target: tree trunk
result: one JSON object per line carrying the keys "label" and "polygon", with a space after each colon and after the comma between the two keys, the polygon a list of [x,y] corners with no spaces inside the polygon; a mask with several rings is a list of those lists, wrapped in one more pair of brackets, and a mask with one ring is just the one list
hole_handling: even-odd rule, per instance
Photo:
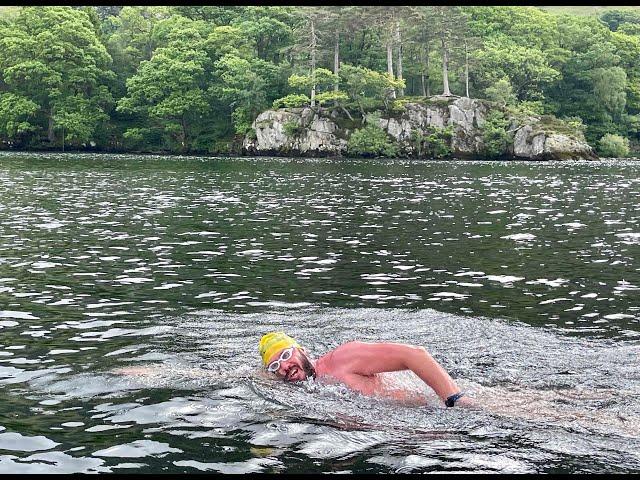
{"label": "tree trunk", "polygon": [[[334,47],[334,74],[337,75],[339,74],[339,68],[340,64],[339,59],[340,34],[339,31],[336,31]],[[337,91],[339,90],[339,83],[337,82],[334,86],[334,90]]]}
{"label": "tree trunk", "polygon": [[343,106],[340,106],[341,110],[346,114],[349,119],[353,122],[354,120],[352,116],[348,110]]}
{"label": "tree trunk", "polygon": [[363,123],[366,123],[366,114],[360,100],[358,98],[357,102],[361,115]]}
{"label": "tree trunk", "polygon": [[448,52],[444,36],[445,35],[441,36],[442,52],[443,57],[442,61],[443,75],[443,96],[452,96],[449,88],[448,71],[448,63],[449,59],[448,56]]}
{"label": "tree trunk", "polygon": [[[425,97],[427,96],[427,87],[425,79],[425,76],[428,75],[428,43],[425,48],[421,48],[421,72],[421,86],[422,96]],[[426,69],[426,75],[424,74]]]}
{"label": "tree trunk", "polygon": [[427,41],[426,48],[426,96],[428,97],[432,96],[430,94],[430,45]]}
{"label": "tree trunk", "polygon": [[[386,44],[387,54],[387,67],[388,73],[392,79],[394,78],[393,67],[393,54],[392,43],[391,39],[388,39]],[[396,93],[394,88],[390,93],[391,98],[396,98]]]}
{"label": "tree trunk", "polygon": [[[397,66],[397,79],[402,81],[403,77],[403,72],[402,57],[403,53],[401,35],[400,26],[400,22],[396,20],[395,28],[395,32],[396,42],[398,47]],[[404,89],[400,88],[398,92],[400,97],[404,96]]]}
{"label": "tree trunk", "polygon": [[316,44],[315,25],[313,20],[311,20],[311,73],[313,82],[311,92],[311,108],[315,107],[315,99],[316,89],[315,76],[316,54]]}
{"label": "tree trunk", "polygon": [[183,115],[181,119],[182,133],[181,146],[182,146],[181,150],[183,153],[186,152],[187,148],[187,125],[185,116]]}
{"label": "tree trunk", "polygon": [[54,113],[53,106],[50,110],[48,120],[48,126],[47,135],[48,141],[52,144],[54,144],[55,140],[54,122],[53,117]]}
{"label": "tree trunk", "polygon": [[468,47],[466,39],[465,40],[464,46],[465,48],[465,87],[466,97],[469,98],[469,64],[468,51]]}

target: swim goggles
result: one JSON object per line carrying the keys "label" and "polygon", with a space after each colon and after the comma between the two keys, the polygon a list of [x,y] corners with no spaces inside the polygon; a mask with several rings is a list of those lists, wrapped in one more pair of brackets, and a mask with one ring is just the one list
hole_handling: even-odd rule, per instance
{"label": "swim goggles", "polygon": [[294,347],[290,347],[282,351],[280,358],[270,363],[267,368],[268,371],[274,373],[278,371],[280,367],[280,362],[289,360],[293,354]]}

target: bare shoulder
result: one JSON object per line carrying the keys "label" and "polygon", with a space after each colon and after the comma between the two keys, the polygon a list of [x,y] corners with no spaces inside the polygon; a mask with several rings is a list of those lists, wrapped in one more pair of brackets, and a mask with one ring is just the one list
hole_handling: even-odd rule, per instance
{"label": "bare shoulder", "polygon": [[370,357],[370,349],[375,343],[356,341],[350,341],[337,347],[323,356],[321,363],[325,369],[335,375],[348,372],[353,373],[355,365],[361,363]]}
{"label": "bare shoulder", "polygon": [[339,346],[327,354],[327,356],[331,356],[332,360],[339,362],[343,362],[350,359],[354,358],[354,356],[361,355],[363,351],[363,346],[365,349],[367,345],[371,345],[371,343],[358,341],[350,341]]}
{"label": "bare shoulder", "polygon": [[392,342],[376,342],[350,341],[338,347],[333,351],[335,356],[342,359],[355,358],[359,358],[392,354],[400,350],[423,348],[411,345]]}

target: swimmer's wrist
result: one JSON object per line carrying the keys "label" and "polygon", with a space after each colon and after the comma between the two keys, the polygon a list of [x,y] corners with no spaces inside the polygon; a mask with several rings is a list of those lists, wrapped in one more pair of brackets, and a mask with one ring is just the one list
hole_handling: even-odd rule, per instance
{"label": "swimmer's wrist", "polygon": [[446,398],[444,402],[446,407],[452,407],[455,405],[456,401],[460,399],[463,395],[464,397],[464,392],[460,392],[453,394]]}

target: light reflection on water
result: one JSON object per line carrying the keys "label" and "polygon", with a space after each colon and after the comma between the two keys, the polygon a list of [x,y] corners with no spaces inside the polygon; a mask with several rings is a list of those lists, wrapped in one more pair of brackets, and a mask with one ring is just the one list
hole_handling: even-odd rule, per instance
{"label": "light reflection on water", "polygon": [[[0,337],[0,472],[178,471],[193,472],[422,472],[445,471],[521,473],[540,472],[627,472],[640,470],[639,446],[638,287],[638,165],[628,162],[569,163],[389,162],[259,159],[228,160],[52,155],[4,155],[0,157]],[[283,328],[317,356],[347,340],[398,341],[424,345],[482,406],[478,409],[443,409],[434,395],[409,373],[389,374],[387,380],[426,400],[426,407],[362,397],[336,385],[279,383],[260,371],[256,348],[261,333]]]}

